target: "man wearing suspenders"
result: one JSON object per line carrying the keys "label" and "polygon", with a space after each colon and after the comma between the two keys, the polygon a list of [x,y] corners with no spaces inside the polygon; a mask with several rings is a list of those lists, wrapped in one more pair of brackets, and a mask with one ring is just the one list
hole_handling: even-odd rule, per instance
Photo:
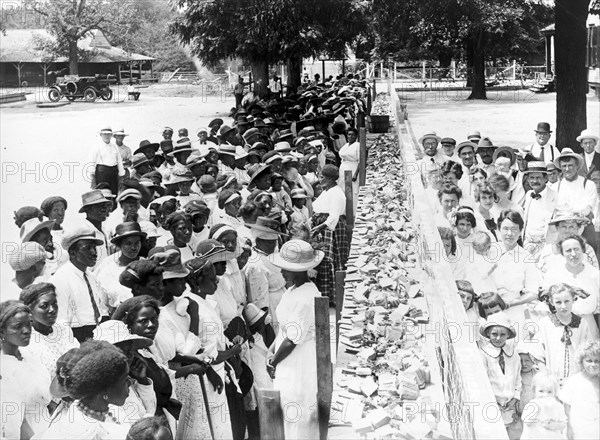
{"label": "man wearing suspenders", "polygon": [[552,131],[550,129],[550,124],[546,122],[539,122],[535,131],[536,135],[536,142],[526,147],[525,146],[525,151],[529,153],[535,157],[537,161],[544,161],[546,164],[551,163],[558,157],[560,153],[556,147],[549,143]]}

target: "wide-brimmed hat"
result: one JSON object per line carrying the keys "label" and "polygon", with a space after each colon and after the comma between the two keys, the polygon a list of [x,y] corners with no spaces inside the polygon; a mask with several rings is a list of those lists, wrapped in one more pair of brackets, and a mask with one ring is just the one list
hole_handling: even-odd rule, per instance
{"label": "wide-brimmed hat", "polygon": [[115,235],[110,239],[111,243],[115,244],[121,240],[126,237],[133,236],[138,236],[144,238],[148,235],[141,230],[141,226],[136,222],[125,222],[116,226],[115,231]]}
{"label": "wide-brimmed hat", "polygon": [[285,129],[281,131],[278,138],[279,141],[284,141],[285,139],[289,139],[293,138],[293,132],[290,130],[292,129]]}
{"label": "wide-brimmed hat", "polygon": [[232,131],[235,131],[235,129],[227,125],[223,124],[220,128],[218,134],[222,137]]}
{"label": "wide-brimmed hat", "polygon": [[145,154],[141,152],[137,153],[132,156],[132,164],[133,168],[136,168],[141,165],[145,163],[148,163],[149,161]]}
{"label": "wide-brimmed hat", "polygon": [[269,151],[264,155],[262,159],[265,164],[269,164],[277,160],[283,160],[283,157],[279,152],[275,151]]}
{"label": "wide-brimmed hat", "polygon": [[169,183],[172,184],[177,184],[183,182],[193,182],[195,179],[193,174],[189,170],[185,169],[181,169],[174,172],[172,177]]}
{"label": "wide-brimmed hat", "polygon": [[236,118],[234,122],[234,125],[248,125],[249,123],[248,118],[244,115],[240,114],[239,110],[236,115]]}
{"label": "wide-brimmed hat", "polygon": [[555,170],[559,170],[558,169],[554,164],[554,163],[551,162],[546,164],[546,169],[548,173],[549,173]]}
{"label": "wide-brimmed hat", "polygon": [[232,260],[235,258],[235,252],[228,252],[224,246],[218,240],[212,239],[208,239],[199,242],[196,247],[195,253],[197,257],[204,258],[208,260],[208,262],[213,263]]}
{"label": "wide-brimmed hat", "polygon": [[302,240],[295,239],[287,242],[280,249],[279,253],[273,254],[271,262],[276,266],[282,269],[292,272],[302,272],[313,268],[320,264],[324,256],[324,251],[315,250],[309,243]]}
{"label": "wide-brimmed hat", "polygon": [[114,320],[110,319],[100,324],[93,330],[93,339],[109,342],[114,345],[117,344],[126,343],[131,344],[134,350],[142,349],[150,347],[153,343],[151,339],[134,334],[131,333],[125,323],[119,320]]}
{"label": "wide-brimmed hat", "polygon": [[549,221],[548,225],[556,225],[561,222],[566,221],[574,221],[582,225],[586,225],[589,223],[589,219],[580,215],[578,215],[571,211],[557,211],[553,216],[553,218]]}
{"label": "wide-brimmed hat", "polygon": [[244,319],[249,326],[255,325],[259,321],[268,314],[253,303],[248,303],[243,310],[243,315]]}
{"label": "wide-brimmed hat", "polygon": [[285,141],[280,141],[275,144],[274,149],[275,152],[283,153],[287,153],[291,151],[291,147],[289,143]]}
{"label": "wide-brimmed hat", "polygon": [[248,169],[248,173],[250,174],[250,179],[247,186],[251,186],[254,181],[258,178],[266,174],[271,173],[271,169],[270,165],[266,164],[255,164]]}
{"label": "wide-brimmed hat", "polygon": [[580,135],[576,138],[577,142],[580,142],[585,139],[594,139],[597,143],[600,139],[599,136],[596,134],[590,129],[586,129],[582,131]]}
{"label": "wide-brimmed hat", "polygon": [[269,148],[265,143],[261,142],[256,142],[250,147],[249,151],[255,151],[260,149],[267,150],[268,152]]}
{"label": "wide-brimmed hat", "polygon": [[477,145],[477,150],[485,148],[494,149],[498,148],[497,146],[493,145],[492,141],[487,137],[485,137],[481,139]]}
{"label": "wide-brimmed hat", "polygon": [[438,143],[441,141],[441,137],[437,136],[436,132],[434,131],[430,131],[421,137],[418,142],[423,145],[423,141],[427,139],[435,139]]}
{"label": "wide-brimmed hat", "polygon": [[112,129],[109,127],[105,127],[101,129],[100,128],[99,134],[111,134],[112,136],[113,132]]}
{"label": "wide-brimmed hat", "polygon": [[192,152],[191,142],[188,137],[184,137],[177,140],[173,150],[172,153],[173,155],[184,152]]}
{"label": "wide-brimmed hat", "polygon": [[218,124],[222,125],[224,123],[223,119],[219,118],[215,118],[209,122],[208,127],[212,128],[212,126]]}
{"label": "wide-brimmed hat", "polygon": [[249,143],[249,139],[253,137],[254,136],[263,136],[263,135],[258,128],[253,127],[253,128],[248,129],[242,136],[243,139],[248,143]]}
{"label": "wide-brimmed hat", "polygon": [[516,159],[516,155],[512,147],[504,146],[500,147],[499,147],[494,151],[493,158],[494,163],[499,156],[507,154],[509,155],[510,163],[511,166],[515,163]]}
{"label": "wide-brimmed hat", "polygon": [[561,159],[570,158],[575,158],[578,164],[578,171],[582,168],[584,164],[584,160],[582,156],[576,153],[570,148],[566,147],[568,148],[563,148],[563,150],[561,151],[559,156],[553,161],[556,167],[560,169],[560,165]]}
{"label": "wide-brimmed hat", "polygon": [[40,231],[46,229],[50,231],[53,229],[55,222],[54,220],[49,220],[40,222],[38,218],[32,218],[23,223],[20,230],[20,236],[21,242],[26,242],[30,241],[33,236]]}
{"label": "wide-brimmed hat", "polygon": [[148,255],[148,259],[154,261],[164,269],[163,275],[163,279],[182,278],[186,277],[190,272],[181,262],[181,254],[178,248],[173,245],[162,247],[156,247],[151,250]]}
{"label": "wide-brimmed hat", "polygon": [[501,311],[488,316],[486,323],[480,327],[480,332],[483,337],[488,338],[487,333],[488,329],[494,326],[501,326],[505,328],[509,331],[508,339],[512,339],[516,337],[516,332],[510,319],[506,313]]}
{"label": "wide-brimmed hat", "polygon": [[139,143],[139,147],[134,151],[134,154],[140,153],[144,153],[142,152],[147,149],[151,149],[155,151],[154,152],[158,151],[160,144],[156,143],[151,143],[151,142],[147,140],[143,140]]}
{"label": "wide-brimmed hat", "polygon": [[120,202],[128,198],[133,198],[137,200],[141,200],[142,199],[142,195],[140,191],[134,188],[127,188],[119,193],[116,199],[117,202]]}
{"label": "wide-brimmed hat", "polygon": [[18,248],[10,252],[8,256],[8,263],[15,272],[23,271],[27,270],[39,262],[52,257],[38,242],[25,242],[20,244]]}
{"label": "wide-brimmed hat", "polygon": [[237,155],[236,154],[236,147],[235,145],[227,144],[223,144],[219,146],[218,153],[233,156]]}
{"label": "wide-brimmed hat", "polygon": [[104,244],[104,241],[97,236],[95,228],[87,221],[81,221],[65,229],[62,239],[62,243],[61,244],[62,248],[68,252],[71,246],[77,242],[83,240],[88,240],[93,241],[95,245],[99,246]]}
{"label": "wide-brimmed hat", "polygon": [[78,212],[82,214],[85,210],[85,207],[96,204],[105,203],[112,203],[112,201],[108,200],[100,190],[92,190],[82,194],[82,206]]}
{"label": "wide-brimmed hat", "polygon": [[287,234],[282,233],[280,229],[281,223],[273,218],[259,216],[254,224],[246,224],[247,227],[250,228],[252,236],[255,238],[259,238],[267,240],[277,240],[281,236],[287,236]]}
{"label": "wide-brimmed hat", "polygon": [[460,152],[463,148],[469,147],[473,148],[474,152],[476,152],[478,148],[478,145],[470,141],[465,141],[460,143],[459,143],[456,149],[458,155]]}
{"label": "wide-brimmed hat", "polygon": [[527,163],[527,169],[523,172],[524,174],[531,173],[542,173],[547,174],[548,172],[546,165],[546,163],[541,161],[532,161]]}
{"label": "wide-brimmed hat", "polygon": [[550,128],[550,124],[546,122],[539,122],[537,125],[536,129],[534,130],[535,132],[546,133],[552,133],[552,131]]}

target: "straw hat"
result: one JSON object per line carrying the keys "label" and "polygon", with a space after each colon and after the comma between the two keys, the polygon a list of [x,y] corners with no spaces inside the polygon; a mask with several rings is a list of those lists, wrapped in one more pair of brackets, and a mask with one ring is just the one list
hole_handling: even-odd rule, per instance
{"label": "straw hat", "polygon": [[280,229],[281,223],[273,218],[259,216],[254,224],[248,224],[244,225],[251,229],[251,233],[254,238],[259,238],[267,240],[277,240],[281,236],[287,236],[287,234],[282,233]]}
{"label": "straw hat", "polygon": [[547,174],[548,172],[545,162],[539,161],[532,161],[527,163],[527,169],[523,172],[524,174],[531,173],[542,173]]}
{"label": "straw hat", "polygon": [[500,155],[507,154],[509,155],[510,163],[511,166],[515,163],[516,159],[516,155],[512,148],[513,147],[503,146],[498,148],[494,151],[493,158],[494,163],[496,160]]}
{"label": "straw hat", "polygon": [[589,219],[585,217],[578,215],[573,212],[569,211],[560,211],[555,213],[553,217],[548,224],[551,225],[558,225],[558,223],[565,221],[574,221],[581,225],[586,225],[589,223]]}
{"label": "straw hat", "polygon": [[98,246],[103,245],[105,242],[96,235],[96,230],[88,221],[82,221],[68,229],[65,229],[63,236],[61,246],[68,252],[71,246],[77,242],[83,240],[89,240],[94,242]]}
{"label": "straw hat", "polygon": [[585,139],[592,139],[598,142],[600,138],[593,131],[589,129],[586,129],[582,131],[580,135],[576,138],[577,142],[580,142]]}
{"label": "straw hat", "polygon": [[26,242],[30,241],[33,236],[40,231],[47,228],[50,232],[53,229],[55,222],[54,220],[49,220],[40,222],[38,218],[33,218],[26,221],[21,227],[20,232],[20,236],[21,242]]}
{"label": "straw hat", "polygon": [[279,252],[273,255],[272,263],[279,268],[292,272],[303,272],[313,268],[320,264],[324,256],[324,252],[313,249],[310,244],[302,240],[295,239],[287,242],[282,246]]}
{"label": "straw hat", "polygon": [[141,200],[142,199],[142,195],[140,191],[136,189],[132,188],[127,188],[119,193],[116,199],[117,202],[120,202],[128,198],[133,198],[137,200]]}
{"label": "straw hat", "polygon": [[193,182],[195,179],[193,175],[189,170],[185,169],[182,169],[175,171],[172,178],[170,182],[171,184],[175,184],[183,182]]}
{"label": "straw hat", "polygon": [[471,140],[475,140],[479,141],[481,139],[481,135],[479,131],[475,130],[474,130],[467,135],[467,138],[470,142]]}
{"label": "straw hat", "polygon": [[460,151],[464,148],[469,147],[473,148],[474,152],[476,152],[478,148],[478,145],[470,141],[466,141],[459,143],[456,150],[459,155],[460,153]]}
{"label": "straw hat", "polygon": [[437,136],[436,132],[434,131],[430,131],[421,137],[418,142],[421,144],[423,144],[424,140],[429,139],[435,139],[439,144],[441,140],[441,137]]}
{"label": "straw hat", "polygon": [[10,267],[16,272],[27,270],[39,262],[47,259],[51,257],[51,254],[47,253],[43,247],[38,242],[24,242],[19,245],[19,248],[9,253],[8,260]]}
{"label": "straw hat", "polygon": [[575,158],[578,164],[578,171],[582,168],[584,164],[584,160],[582,156],[576,153],[570,148],[567,147],[562,150],[560,154],[554,161],[555,166],[560,169],[560,165],[561,159],[568,158]]}
{"label": "straw hat", "polygon": [[125,132],[124,128],[123,128],[119,127],[121,128],[117,128],[113,131],[113,135],[115,136],[119,135],[124,136],[128,136],[129,134]]}
{"label": "straw hat", "polygon": [[105,203],[113,203],[109,200],[108,200],[100,190],[92,190],[82,194],[82,206],[78,212],[81,213],[85,212],[85,207],[96,204]]}
{"label": "straw hat", "polygon": [[244,319],[249,326],[255,325],[259,321],[268,314],[265,311],[259,308],[253,303],[248,303],[243,310],[243,315]]}

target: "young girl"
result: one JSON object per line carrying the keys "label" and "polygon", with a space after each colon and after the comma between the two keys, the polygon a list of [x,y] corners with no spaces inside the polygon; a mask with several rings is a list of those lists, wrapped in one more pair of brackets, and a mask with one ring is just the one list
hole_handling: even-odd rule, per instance
{"label": "young girl", "polygon": [[494,203],[498,201],[495,191],[489,183],[485,182],[484,184],[478,185],[475,194],[475,199],[477,203],[477,210],[484,220],[484,223],[488,231],[493,235],[496,240],[498,239],[496,232],[498,228],[496,221],[496,219],[491,212]]}
{"label": "young girl", "polygon": [[[479,340],[479,328],[480,318],[478,310],[476,306],[478,298],[470,282],[463,280],[457,280],[456,283],[457,289],[460,296],[467,315],[468,320],[467,321],[469,326],[473,326],[476,331],[474,340]],[[467,329],[470,333],[471,328]]]}
{"label": "young girl", "polygon": [[[540,319],[538,324],[539,329],[533,341],[539,341],[543,358],[542,361],[545,366],[545,370],[556,378],[560,387],[565,379],[579,371],[579,367],[576,362],[575,351],[585,341],[591,339],[587,322],[571,312],[576,294],[570,285],[560,283],[551,286],[548,292],[548,303],[554,307],[555,311],[551,314]],[[533,342],[524,341],[525,345]]]}
{"label": "young girl", "polygon": [[600,341],[588,341],[581,346],[577,354],[577,363],[582,371],[570,377],[565,383],[558,395],[559,399],[564,403],[568,421],[567,434],[569,439],[600,439],[600,396],[599,383],[600,361]]}
{"label": "young girl", "polygon": [[480,295],[478,304],[480,316],[486,320],[489,316],[502,311],[507,308],[505,302],[499,294],[495,292],[485,292]]}
{"label": "young girl", "polygon": [[518,439],[521,431],[521,425],[517,410],[518,403],[521,392],[521,360],[514,348],[514,343],[510,340],[515,338],[516,332],[508,316],[502,311],[489,316],[487,322],[481,327],[480,331],[485,340],[480,345],[480,350],[494,394],[510,439]]}
{"label": "young girl", "polygon": [[489,182],[494,191],[497,196],[497,200],[494,205],[489,211],[496,220],[502,211],[509,210],[517,211],[523,217],[523,211],[521,206],[511,200],[510,196],[512,189],[510,181],[504,175],[496,174],[490,177]]}
{"label": "young girl", "polygon": [[567,439],[566,432],[567,421],[564,409],[562,405],[557,398],[557,383],[554,377],[543,373],[539,373],[534,377],[533,382],[534,398],[524,407],[522,415],[523,429],[521,440],[556,439]]}

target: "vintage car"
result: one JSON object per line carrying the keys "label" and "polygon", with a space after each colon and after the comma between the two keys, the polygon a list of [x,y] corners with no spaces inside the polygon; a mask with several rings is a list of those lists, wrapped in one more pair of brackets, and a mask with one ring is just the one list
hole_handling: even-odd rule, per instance
{"label": "vintage car", "polygon": [[104,100],[108,101],[112,98],[113,92],[109,85],[111,81],[106,75],[98,75],[86,77],[75,75],[70,75],[57,78],[56,83],[49,88],[48,95],[49,101],[56,102],[64,97],[71,102],[77,99],[83,99],[88,102],[93,102],[99,97]]}

